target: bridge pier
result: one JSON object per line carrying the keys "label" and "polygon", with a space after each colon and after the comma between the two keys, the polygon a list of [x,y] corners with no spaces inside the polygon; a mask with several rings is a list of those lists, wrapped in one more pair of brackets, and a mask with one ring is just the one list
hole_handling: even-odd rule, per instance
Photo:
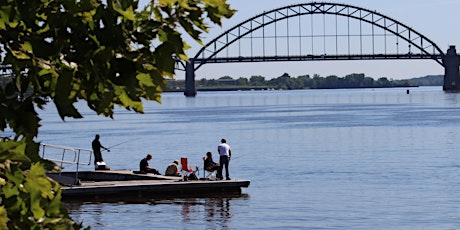
{"label": "bridge pier", "polygon": [[455,91],[460,90],[460,74],[459,70],[460,62],[460,56],[457,54],[455,46],[450,46],[445,57],[442,59],[444,65],[445,71],[443,89],[445,91]]}
{"label": "bridge pier", "polygon": [[195,85],[195,72],[194,59],[192,58],[186,64],[185,70],[186,74],[185,79],[185,86],[184,95],[187,97],[195,97],[197,93]]}

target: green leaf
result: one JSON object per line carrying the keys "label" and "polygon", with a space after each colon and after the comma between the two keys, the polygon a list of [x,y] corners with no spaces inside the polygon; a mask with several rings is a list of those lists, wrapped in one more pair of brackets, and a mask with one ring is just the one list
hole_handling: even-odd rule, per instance
{"label": "green leaf", "polygon": [[173,5],[177,2],[179,1],[177,0],[159,0],[159,4],[162,5],[172,6]]}
{"label": "green leaf", "polygon": [[117,12],[119,13],[124,17],[129,20],[134,21],[136,20],[135,14],[132,6],[127,7],[129,8],[124,8],[121,6],[121,2],[124,0],[116,1],[116,2],[117,3],[113,4],[113,9]]}
{"label": "green leaf", "polygon": [[8,229],[7,222],[8,224],[9,219],[7,215],[7,212],[4,206],[0,206],[0,229]]}
{"label": "green leaf", "polygon": [[5,185],[7,186],[3,186],[2,189],[3,196],[7,199],[11,197],[18,196],[20,193],[17,186]]}
{"label": "green leaf", "polygon": [[65,117],[82,118],[81,114],[77,110],[73,105],[74,100],[71,97],[73,76],[73,72],[70,70],[63,70],[62,74],[59,76],[55,90],[56,90],[56,94],[54,100],[56,106],[61,119],[65,120]]}
{"label": "green leaf", "polygon": [[57,183],[54,189],[54,191],[56,191],[55,195],[54,193],[54,197],[49,203],[49,205],[47,211],[47,215],[54,216],[59,216],[62,208],[61,201],[60,203],[62,196],[62,190],[60,189],[58,184]]}
{"label": "green leaf", "polygon": [[0,162],[5,162],[6,160],[19,161],[28,161],[29,159],[25,156],[26,143],[14,141],[15,140],[11,140],[4,142],[0,142]]}
{"label": "green leaf", "polygon": [[[17,196],[20,194],[20,190],[24,181],[24,176],[22,172],[19,168],[17,164],[14,164],[10,162],[12,161],[7,161],[6,163],[0,164],[5,172],[4,177],[5,175],[6,183],[5,185],[1,187],[2,192],[6,199]],[[19,205],[21,204],[17,204],[15,205]]]}
{"label": "green leaf", "polygon": [[45,215],[45,210],[41,206],[41,199],[44,198],[48,200],[54,197],[52,192],[52,188],[50,179],[46,175],[46,173],[43,167],[40,163],[34,163],[31,167],[25,182],[24,187],[29,191],[30,195],[30,203],[31,201],[30,207],[34,217],[37,220],[41,218]]}
{"label": "green leaf", "polygon": [[21,51],[15,50],[11,50],[11,52],[15,58],[24,60],[26,59],[30,59],[30,57],[25,53]]}
{"label": "green leaf", "polygon": [[31,43],[26,41],[27,42],[25,42],[21,44],[21,48],[25,51],[29,52],[27,53],[32,53],[32,47]]}
{"label": "green leaf", "polygon": [[154,85],[149,74],[144,73],[140,73],[135,77],[139,80],[139,84],[145,86],[149,87],[150,85],[150,87],[154,86]]}
{"label": "green leaf", "polygon": [[142,112],[143,110],[143,105],[141,101],[135,101],[130,98],[126,92],[122,87],[115,87],[115,94],[119,96],[118,97],[122,105],[127,108],[132,108],[136,111],[138,112]]}
{"label": "green leaf", "polygon": [[164,74],[171,74],[171,76],[174,72],[175,65],[175,61],[172,57],[173,53],[174,45],[171,43],[164,43],[157,47],[155,51],[155,55],[157,56],[156,60],[156,64],[159,69],[162,69]]}
{"label": "green leaf", "polygon": [[6,24],[7,25],[8,24],[9,16],[11,13],[11,5],[8,5],[0,7],[0,29],[6,30],[7,28]]}
{"label": "green leaf", "polygon": [[39,123],[39,119],[37,114],[35,111],[32,99],[30,97],[25,100],[20,102],[17,101],[9,105],[11,109],[13,116],[8,118],[12,120],[10,120],[10,126],[14,131],[18,135],[23,135],[27,137],[32,138],[37,135],[38,131]]}

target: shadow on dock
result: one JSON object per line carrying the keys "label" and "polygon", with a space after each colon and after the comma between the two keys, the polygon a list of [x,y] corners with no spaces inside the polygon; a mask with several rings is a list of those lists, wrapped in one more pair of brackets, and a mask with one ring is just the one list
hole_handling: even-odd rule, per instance
{"label": "shadow on dock", "polygon": [[72,206],[81,204],[86,203],[111,203],[134,204],[148,204],[152,205],[169,204],[182,204],[186,200],[188,204],[188,200],[203,199],[221,200],[234,199],[241,199],[245,200],[250,198],[249,194],[243,193],[221,193],[217,194],[215,193],[201,194],[194,193],[190,194],[175,195],[171,194],[145,194],[141,197],[131,196],[123,196],[119,197],[115,196],[98,196],[92,197],[89,200],[88,197],[75,197],[64,199],[63,198],[63,202],[67,205]]}

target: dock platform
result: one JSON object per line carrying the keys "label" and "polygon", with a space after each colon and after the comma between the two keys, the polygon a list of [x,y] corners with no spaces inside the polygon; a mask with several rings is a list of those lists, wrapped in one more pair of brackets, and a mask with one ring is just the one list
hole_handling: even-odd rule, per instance
{"label": "dock platform", "polygon": [[[78,173],[78,184],[66,183],[61,183],[63,201],[69,200],[90,201],[113,200],[135,200],[162,197],[197,196],[217,195],[222,194],[238,195],[242,193],[242,188],[246,188],[250,185],[250,180],[241,180],[237,179],[227,180],[213,180],[205,179],[184,181],[181,177],[175,177],[147,174],[136,174],[129,170],[120,170],[108,171],[103,170],[99,171],[84,171]],[[50,177],[56,180],[64,181],[68,180],[75,177],[75,173],[69,172],[63,172],[59,174],[49,174]]]}

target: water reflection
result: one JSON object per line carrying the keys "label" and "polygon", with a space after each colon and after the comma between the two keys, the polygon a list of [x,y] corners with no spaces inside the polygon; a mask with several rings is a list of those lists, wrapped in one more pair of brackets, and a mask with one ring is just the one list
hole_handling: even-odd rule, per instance
{"label": "water reflection", "polygon": [[445,99],[447,103],[447,104],[452,105],[457,105],[459,103],[459,99],[460,93],[456,92],[455,93],[451,92],[447,92],[443,95],[445,95]]}
{"label": "water reflection", "polygon": [[[64,203],[67,208],[73,220],[77,222],[83,222],[83,226],[85,227],[89,225],[89,223],[93,229],[97,228],[102,226],[104,222],[103,217],[104,204],[100,203],[91,204],[85,203]],[[91,220],[87,222],[87,216],[85,215],[89,215],[91,218]]]}
{"label": "water reflection", "polygon": [[205,207],[206,219],[204,219],[208,222],[213,222],[217,220],[221,221],[225,224],[231,221],[232,215],[230,207],[230,202],[231,198],[225,198],[221,199],[206,199],[205,202]]}
{"label": "water reflection", "polygon": [[[241,202],[250,198],[246,193],[239,195],[233,195],[202,197],[194,197],[167,199],[150,200],[131,202],[108,202],[104,203],[90,202],[79,202],[65,203],[70,215],[76,222],[83,222],[84,226],[90,226],[94,228],[101,229],[109,228],[114,225],[121,227],[129,224],[129,228],[142,227],[145,220],[153,216],[159,219],[175,218],[171,216],[167,217],[162,215],[169,213],[174,212],[180,215],[180,222],[184,224],[198,224],[203,225],[210,229],[222,228],[225,229],[230,227],[231,220],[235,215],[232,211],[231,205],[241,206]],[[156,227],[160,227],[165,222],[154,223]],[[133,220],[128,217],[133,217],[134,214],[139,219]]]}
{"label": "water reflection", "polygon": [[231,221],[232,216],[230,205],[231,207],[231,200],[235,198],[225,197],[221,198],[215,197],[210,198],[198,198],[200,199],[192,198],[178,201],[178,200],[173,201],[173,204],[177,204],[181,206],[181,218],[183,223],[191,222],[195,221],[198,213],[204,208],[204,213],[205,215],[203,221],[214,224],[219,222],[221,227],[228,227],[228,225]]}

